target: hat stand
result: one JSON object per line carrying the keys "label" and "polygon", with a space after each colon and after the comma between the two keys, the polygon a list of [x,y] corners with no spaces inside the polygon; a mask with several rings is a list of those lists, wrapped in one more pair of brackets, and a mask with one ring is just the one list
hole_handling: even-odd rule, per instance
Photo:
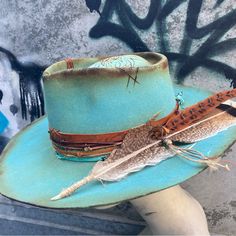
{"label": "hat stand", "polygon": [[[136,210],[143,218],[147,222],[147,227],[138,235],[206,235],[210,235],[208,229],[207,221],[206,216],[202,207],[198,201],[191,195],[179,185],[177,185],[145,196],[130,200],[130,202]],[[104,209],[108,208],[113,207],[118,204],[109,205],[100,207],[96,207],[96,209]]]}
{"label": "hat stand", "polygon": [[[195,199],[187,192],[178,185],[175,186],[140,198],[138,198],[130,201],[135,208],[145,220],[148,226],[141,234],[145,234],[146,235],[151,233],[155,235],[171,235],[175,234],[180,235],[209,235],[206,217],[202,207],[199,202]],[[150,230],[152,232],[146,232]]]}

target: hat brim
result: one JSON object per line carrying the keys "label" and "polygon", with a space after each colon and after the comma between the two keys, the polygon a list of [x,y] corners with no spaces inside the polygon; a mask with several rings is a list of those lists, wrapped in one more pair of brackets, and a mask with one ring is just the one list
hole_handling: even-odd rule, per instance
{"label": "hat brim", "polygon": [[[188,161],[176,156],[164,161],[153,167],[146,167],[141,171],[131,174],[121,181],[101,184],[100,182],[93,182],[86,185],[81,189],[69,197],[58,201],[51,201],[50,198],[54,196],[64,188],[81,179],[89,173],[95,163],[93,162],[76,162],[59,160],[56,156],[52,148],[48,133],[48,126],[47,117],[43,117],[20,132],[12,139],[3,152],[0,161],[0,193],[5,196],[23,202],[39,206],[54,208],[80,208],[105,205],[116,203],[146,195],[179,184],[202,171],[205,166]],[[209,157],[221,155],[233,144],[236,139],[235,135],[236,129],[236,125],[212,137],[197,143],[194,148]],[[183,91],[184,104],[185,108],[205,98],[211,94],[210,92],[194,88],[176,85],[174,85],[176,93]]]}

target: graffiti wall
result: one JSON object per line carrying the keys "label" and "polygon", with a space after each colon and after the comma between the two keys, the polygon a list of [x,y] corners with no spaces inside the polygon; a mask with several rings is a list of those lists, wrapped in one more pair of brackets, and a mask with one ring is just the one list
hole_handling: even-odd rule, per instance
{"label": "graffiti wall", "polygon": [[[150,51],[161,52],[168,57],[171,75],[173,82],[217,91],[236,86],[236,11],[235,0],[96,0],[39,0],[35,1],[21,0],[0,0],[0,114],[0,153],[12,136],[18,132],[26,125],[45,114],[43,91],[41,76],[47,66],[57,61],[71,57],[89,57],[103,55],[112,55],[129,52]],[[224,197],[232,195],[233,184],[231,183],[231,193]],[[235,215],[230,218],[235,219]]]}
{"label": "graffiti wall", "polygon": [[53,62],[69,57],[80,57],[117,54],[132,51],[156,51],[165,54],[169,59],[172,79],[177,83],[182,83],[209,88],[209,80],[211,90],[218,90],[224,87],[236,86],[236,63],[234,57],[236,49],[235,29],[236,19],[236,9],[233,9],[233,1],[228,0],[162,0],[139,1],[127,0],[102,0],[43,1],[11,1],[1,0],[0,25],[0,119],[1,147],[5,145],[8,139],[26,125],[45,113],[41,75],[45,68]]}
{"label": "graffiti wall", "polygon": [[[215,5],[208,9],[204,9],[204,0],[199,0],[160,1],[152,0],[146,7],[145,12],[145,16],[140,16],[141,11],[136,11],[144,8],[142,2],[133,6],[134,1],[129,1],[130,3],[123,1],[116,1],[106,1],[102,11],[99,11],[99,4],[94,4],[94,1],[87,1],[87,5],[91,11],[95,10],[99,13],[100,17],[94,26],[90,29],[89,34],[90,38],[98,39],[109,36],[121,41],[134,51],[151,51],[153,50],[161,52],[166,55],[171,63],[176,61],[177,65],[174,75],[178,83],[182,83],[186,77],[199,67],[203,67],[223,75],[226,79],[230,80],[232,86],[236,86],[236,69],[224,60],[224,54],[231,51],[235,46],[235,38],[230,38],[230,33],[235,25],[236,19],[236,10],[227,11],[224,15],[220,16],[220,11],[224,10],[221,5],[225,1],[212,1]],[[210,10],[216,13],[213,19],[209,21],[206,10]],[[112,20],[113,14],[117,19],[116,23]],[[213,58],[215,56],[219,57],[219,60]],[[205,1],[208,5],[211,1]],[[147,34],[152,34],[148,38]]]}

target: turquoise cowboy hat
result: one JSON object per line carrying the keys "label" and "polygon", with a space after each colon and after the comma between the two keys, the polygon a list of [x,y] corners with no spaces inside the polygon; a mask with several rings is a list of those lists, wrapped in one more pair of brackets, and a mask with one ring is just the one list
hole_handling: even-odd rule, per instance
{"label": "turquoise cowboy hat", "polygon": [[[17,134],[9,143],[3,152],[0,159],[0,193],[5,196],[23,202],[39,206],[55,208],[78,208],[107,205],[142,196],[176,185],[201,172],[205,166],[182,159],[177,156],[166,160],[153,167],[147,167],[140,171],[132,174],[118,182],[110,182],[103,185],[99,182],[92,182],[70,196],[59,201],[51,201],[50,199],[66,187],[88,175],[97,160],[106,156],[110,149],[119,145],[119,138],[129,129],[144,124],[158,112],[157,120],[166,117],[176,109],[176,95],[182,93],[184,101],[183,107],[187,107],[211,95],[209,91],[174,84],[170,79],[167,58],[159,53],[147,52],[114,57],[88,58],[65,60],[52,65],[44,73],[44,86],[47,115],[41,118]],[[208,157],[220,156],[235,140],[236,126],[195,144],[194,148]],[[101,133],[104,140],[100,142],[98,149],[89,146],[86,138],[101,139]],[[119,135],[115,142],[103,143],[107,136],[103,134],[115,134]],[[86,139],[82,144],[74,145],[70,137]]]}

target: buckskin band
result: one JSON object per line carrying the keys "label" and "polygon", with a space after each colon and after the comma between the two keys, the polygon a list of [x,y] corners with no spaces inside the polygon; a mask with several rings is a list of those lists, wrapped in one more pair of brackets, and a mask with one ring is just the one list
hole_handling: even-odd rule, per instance
{"label": "buckskin band", "polygon": [[[123,140],[130,129],[122,131],[109,133],[97,134],[78,134],[64,133],[60,131],[50,127],[49,131],[50,137],[55,151],[62,155],[66,157],[76,157],[81,158],[86,157],[94,157],[98,156],[107,155],[117,148],[122,144]],[[147,123],[154,127],[163,125],[174,115],[178,112],[179,106],[177,102],[175,109],[167,116],[158,120],[152,119]]]}

